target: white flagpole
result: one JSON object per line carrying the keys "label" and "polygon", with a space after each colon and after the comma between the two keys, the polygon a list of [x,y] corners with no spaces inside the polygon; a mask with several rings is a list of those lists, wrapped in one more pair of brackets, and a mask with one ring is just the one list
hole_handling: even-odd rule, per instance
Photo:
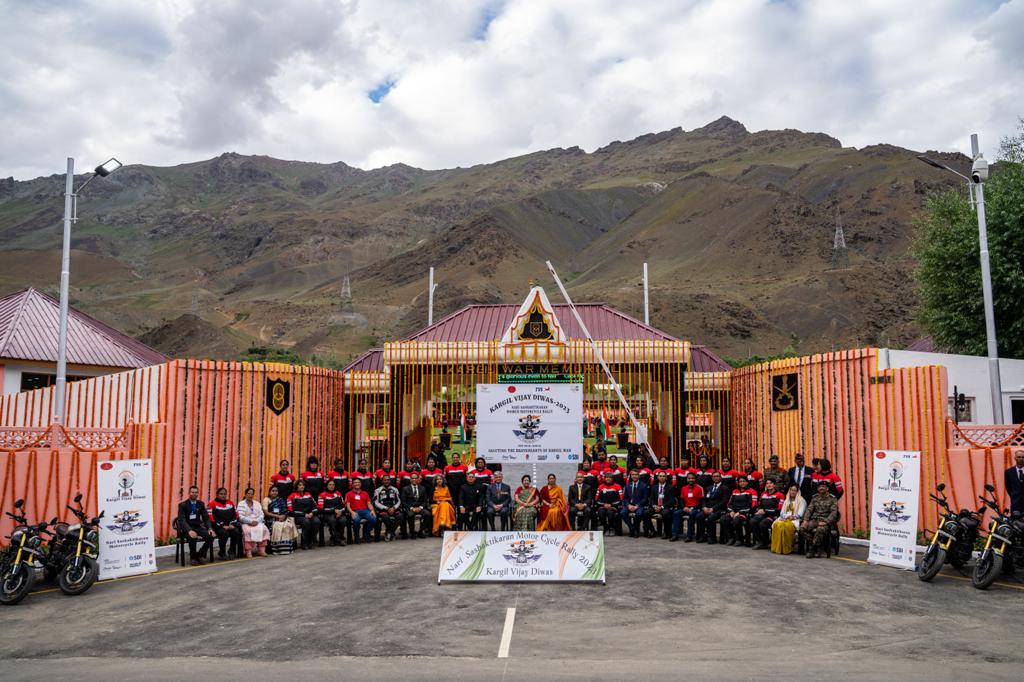
{"label": "white flagpole", "polygon": [[605,374],[627,414],[634,428],[638,442],[643,444],[652,457],[658,458],[647,440],[646,428],[641,427],[620,389],[619,383],[614,378],[600,350],[583,321],[576,307],[550,261],[546,261],[546,265],[562,295],[591,346]]}

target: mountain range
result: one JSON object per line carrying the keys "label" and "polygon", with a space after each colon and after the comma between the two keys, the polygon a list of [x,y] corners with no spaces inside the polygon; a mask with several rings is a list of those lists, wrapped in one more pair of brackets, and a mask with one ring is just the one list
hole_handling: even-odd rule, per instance
{"label": "mountain range", "polygon": [[[341,163],[322,164],[226,153],[212,159],[171,167],[132,165],[90,184],[80,198],[72,245],[72,304],[176,357],[238,358],[251,346],[270,346],[341,363],[369,346],[402,337],[427,323],[427,269],[436,267],[435,319],[470,303],[519,303],[534,280],[558,297],[543,262],[551,259],[576,302],[605,302],[643,319],[642,263],[649,263],[652,325],[733,358],[777,353],[788,348],[804,353],[870,344],[901,347],[918,337],[912,256],[913,220],[930,191],[955,186],[952,176],[918,162],[916,152],[885,144],[854,149],[825,134],[785,130],[752,132],[726,116],[696,130],[675,129],[612,143],[588,153],[577,147],[552,149],[468,168],[425,170],[399,164],[367,171]],[[31,285],[55,294],[59,278],[63,175],[24,181],[0,179],[0,294]],[[845,236],[847,259],[833,264],[834,235],[840,222]],[[969,159],[957,154],[936,154],[950,165],[968,167]],[[352,298],[341,296],[347,278]]]}

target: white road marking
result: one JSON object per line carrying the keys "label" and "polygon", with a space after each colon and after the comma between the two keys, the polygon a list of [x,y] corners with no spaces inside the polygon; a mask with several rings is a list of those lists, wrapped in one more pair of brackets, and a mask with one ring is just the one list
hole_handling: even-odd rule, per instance
{"label": "white road marking", "polygon": [[514,624],[516,611],[516,607],[508,607],[506,613],[505,621],[497,658],[508,658],[509,651]]}

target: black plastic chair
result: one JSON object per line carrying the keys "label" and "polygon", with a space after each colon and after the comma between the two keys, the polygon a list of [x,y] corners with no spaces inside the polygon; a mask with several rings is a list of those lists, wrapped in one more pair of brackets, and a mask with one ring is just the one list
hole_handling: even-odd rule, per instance
{"label": "black plastic chair", "polygon": [[[172,522],[172,528],[176,535],[175,558],[175,562],[182,566],[186,566],[186,556],[188,553],[188,544],[186,538],[186,533],[180,531],[178,520],[176,517]],[[209,559],[210,564],[214,562],[214,542],[210,542],[209,547]]]}

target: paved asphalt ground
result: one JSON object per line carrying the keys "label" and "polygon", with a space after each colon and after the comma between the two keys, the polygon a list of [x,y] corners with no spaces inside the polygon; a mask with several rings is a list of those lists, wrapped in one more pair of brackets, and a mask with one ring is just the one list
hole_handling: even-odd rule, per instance
{"label": "paved asphalt ground", "polygon": [[[53,590],[31,595],[19,606],[0,609],[0,680],[218,679],[533,679],[813,679],[841,677],[875,679],[1022,679],[1023,661],[1024,585],[1003,583],[984,593],[949,571],[925,585],[913,573],[863,564],[864,549],[844,547],[842,558],[810,560],[800,556],[777,557],[763,551],[620,537],[607,539],[607,586],[562,584],[436,584],[439,541],[421,540],[303,552],[293,556],[219,563],[183,570],[168,562],[157,575],[98,584],[84,596],[73,599]],[[516,608],[508,658],[497,658],[508,607]]]}

